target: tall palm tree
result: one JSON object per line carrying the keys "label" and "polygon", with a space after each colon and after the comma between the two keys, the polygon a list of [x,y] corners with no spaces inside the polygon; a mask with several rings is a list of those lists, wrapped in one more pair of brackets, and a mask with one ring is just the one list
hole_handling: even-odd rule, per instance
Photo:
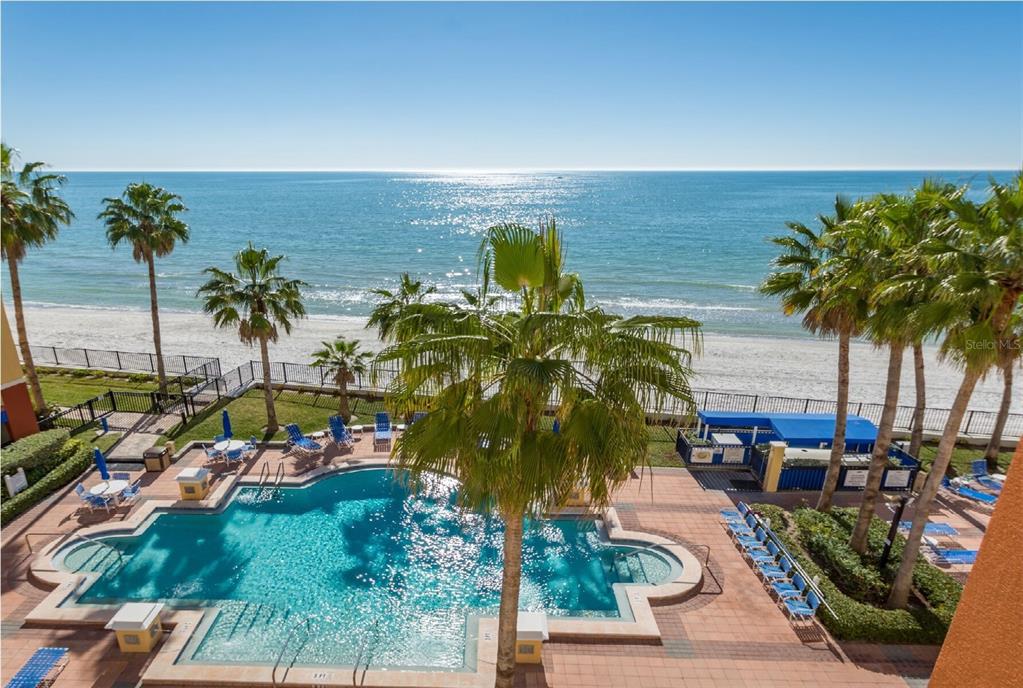
{"label": "tall palm tree", "polygon": [[[498,313],[460,304],[410,304],[401,318],[419,324],[419,329],[397,327],[398,339],[378,356],[379,363],[399,362],[401,372],[389,387],[388,402],[396,414],[406,415],[417,409],[423,397],[432,394],[431,411],[399,437],[392,452],[399,466],[409,472],[413,487],[429,473],[449,473],[461,481],[460,498],[464,507],[495,513],[504,524],[503,569],[498,629],[497,687],[513,685],[515,640],[522,567],[521,559],[524,519],[559,507],[575,487],[586,487],[596,507],[606,506],[634,467],[646,463],[645,407],[675,399],[691,411],[690,349],[699,343],[699,323],[683,317],[639,316],[625,319],[586,305],[580,278],[564,272],[560,237],[553,223],[544,223],[538,231],[509,223],[490,228],[483,239],[481,258],[499,288],[516,297],[519,308]],[[551,410],[560,422],[560,432],[552,433],[540,421]]]}
{"label": "tall palm tree", "polygon": [[56,238],[61,225],[68,225],[75,215],[58,192],[66,180],[64,176],[41,172],[45,165],[41,162],[25,163],[19,172],[13,168],[18,152],[5,144],[0,144],[2,191],[0,198],[2,213],[0,224],[2,228],[2,255],[8,265],[19,346],[33,405],[38,414],[45,411],[46,406],[31,352],[25,321],[19,271],[19,265],[29,248],[40,247]]}
{"label": "tall palm tree", "polygon": [[908,228],[920,220],[912,198],[880,193],[871,200],[870,222],[852,229],[848,237],[849,243],[861,246],[858,274],[867,278],[866,286],[872,287],[870,315],[867,322],[867,332],[876,346],[889,349],[885,396],[858,516],[849,545],[862,555],[866,550],[868,531],[888,461],[899,397],[904,352],[907,346],[921,339],[914,315],[923,297],[906,282],[906,268],[901,256],[909,242],[914,241],[915,233]]}
{"label": "tall palm tree", "polygon": [[781,247],[783,252],[773,261],[775,269],[760,286],[762,293],[780,297],[785,314],[803,313],[803,327],[817,335],[838,338],[838,359],[835,427],[827,475],[818,500],[817,509],[829,512],[837,485],[844,453],[848,411],[850,345],[852,337],[858,335],[866,316],[867,300],[863,290],[856,281],[845,279],[849,270],[847,266],[856,264],[855,258],[849,253],[839,230],[847,225],[859,222],[863,213],[863,205],[838,197],[835,202],[833,215],[818,215],[820,230],[816,231],[799,222],[786,223],[791,234],[773,238],[772,242]]}
{"label": "tall palm tree", "polygon": [[962,197],[948,201],[953,219],[937,232],[932,240],[918,247],[932,266],[932,273],[941,277],[929,280],[932,299],[920,312],[931,330],[945,332],[941,351],[963,365],[963,377],[946,421],[933,463],[918,497],[910,531],[887,604],[891,608],[904,608],[907,604],[923,532],[941,481],[947,470],[965,412],[975,387],[980,377],[999,361],[999,350],[1012,344],[1012,318],[1023,298],[1023,175],[1023,171],[1007,184],[991,183],[991,198],[979,207]]}
{"label": "tall palm tree", "polygon": [[355,376],[368,374],[369,366],[369,360],[373,355],[365,351],[360,351],[360,344],[358,340],[346,340],[343,336],[339,336],[333,341],[322,341],[323,348],[313,353],[313,365],[323,368],[335,381],[339,388],[339,413],[346,423],[350,422],[351,414],[348,397],[348,384],[355,381]]}
{"label": "tall palm tree", "polygon": [[380,340],[385,341],[391,338],[395,324],[400,320],[403,309],[410,304],[422,303],[426,297],[436,291],[436,287],[431,285],[425,288],[421,280],[413,280],[408,273],[404,272],[400,276],[399,286],[396,292],[385,289],[375,289],[370,291],[383,300],[372,310],[366,326],[368,328],[377,327]]}
{"label": "tall palm tree", "polygon": [[1008,337],[1008,345],[1000,348],[998,366],[1003,380],[1003,392],[992,433],[986,448],[984,456],[991,471],[997,470],[999,452],[1000,454],[1003,433],[1011,406],[1013,389],[1014,369],[1018,365],[1023,352],[1023,309],[1017,308],[1010,323]]}
{"label": "tall palm tree", "polygon": [[177,216],[187,211],[179,196],[159,187],[146,183],[130,183],[120,198],[103,198],[104,208],[97,217],[105,222],[107,240],[113,249],[122,243],[129,243],[132,247],[134,261],[146,263],[148,274],[153,340],[156,357],[158,382],[161,394],[167,395],[167,382],[162,350],[156,280],[155,259],[170,255],[178,243],[188,243],[190,232],[188,225]]}
{"label": "tall palm tree", "polygon": [[267,436],[273,435],[279,428],[274,402],[268,344],[279,340],[279,328],[289,335],[293,325],[292,320],[304,317],[306,313],[301,296],[301,289],[307,285],[302,280],[287,279],[279,274],[279,265],[285,259],[283,255],[271,256],[266,248],[256,249],[251,242],[234,256],[235,273],[212,267],[204,271],[210,278],[196,291],[204,300],[204,311],[212,315],[215,327],[236,327],[241,341],[250,345],[258,342],[261,357],[264,397],[267,414]]}

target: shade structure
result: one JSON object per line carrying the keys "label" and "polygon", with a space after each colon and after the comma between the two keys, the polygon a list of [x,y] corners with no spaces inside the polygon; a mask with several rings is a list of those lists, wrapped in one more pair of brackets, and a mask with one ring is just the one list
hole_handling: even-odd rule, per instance
{"label": "shade structure", "polygon": [[104,480],[109,480],[110,476],[107,467],[106,459],[101,450],[95,446],[93,455],[94,457],[94,462],[98,469],[101,477]]}
{"label": "shade structure", "polygon": [[231,425],[230,417],[228,412],[225,408],[222,413],[222,419],[223,435],[227,438],[231,438],[233,435]]}

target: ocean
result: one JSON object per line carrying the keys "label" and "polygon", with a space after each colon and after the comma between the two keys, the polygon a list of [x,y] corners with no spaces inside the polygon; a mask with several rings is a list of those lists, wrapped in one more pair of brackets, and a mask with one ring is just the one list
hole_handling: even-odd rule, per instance
{"label": "ocean", "polygon": [[148,309],[146,268],[133,262],[129,246],[111,251],[97,217],[103,197],[119,195],[129,182],[148,181],[181,195],[190,210],[184,217],[191,227],[191,241],[157,263],[161,310],[191,312],[201,310],[195,294],[207,266],[230,267],[232,255],[249,241],[288,256],[282,272],[309,282],[305,300],[311,316],[366,316],[375,302],[369,289],[394,287],[402,270],[438,287],[438,298],[452,298],[475,283],[477,248],[484,228],[503,220],[531,224],[547,214],[555,217],[563,231],[568,270],[581,273],[589,299],[616,312],[684,314],[702,321],[706,331],[732,335],[801,336],[798,318],[783,318],[776,302],[756,291],[776,252],[767,239],[785,231],[785,221],[813,222],[816,214],[829,212],[837,193],[854,197],[881,191],[906,191],[929,175],[972,184],[982,197],[989,172],[565,172],[515,173],[295,172],[70,172],[63,192],[77,217],[52,245],[29,252],[21,272],[25,300],[30,305],[115,309]]}

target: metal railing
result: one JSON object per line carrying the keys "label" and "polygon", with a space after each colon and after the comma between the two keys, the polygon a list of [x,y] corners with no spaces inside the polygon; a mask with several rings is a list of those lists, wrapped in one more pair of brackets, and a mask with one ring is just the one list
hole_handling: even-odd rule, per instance
{"label": "metal railing", "polygon": [[[64,367],[100,369],[133,372],[145,372],[156,373],[158,368],[155,354],[144,352],[128,352],[113,350],[102,350],[83,348],[69,348],[50,346],[31,346],[32,357],[37,365],[48,365]],[[208,363],[216,362],[219,370],[219,359],[210,357],[183,355],[165,355],[163,357],[166,374],[182,375]]]}

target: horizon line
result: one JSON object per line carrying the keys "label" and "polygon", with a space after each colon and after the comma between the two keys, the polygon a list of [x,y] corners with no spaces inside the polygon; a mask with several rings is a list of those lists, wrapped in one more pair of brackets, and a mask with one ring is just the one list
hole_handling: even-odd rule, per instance
{"label": "horizon line", "polygon": [[499,174],[605,172],[948,172],[1015,172],[1021,167],[986,167],[964,166],[922,167],[719,167],[580,167],[553,168],[537,167],[505,168],[292,168],[79,168],[62,168],[50,166],[50,170],[57,172],[98,172],[109,173],[128,172],[155,173],[202,172],[301,173],[305,172],[388,173],[475,174]]}

